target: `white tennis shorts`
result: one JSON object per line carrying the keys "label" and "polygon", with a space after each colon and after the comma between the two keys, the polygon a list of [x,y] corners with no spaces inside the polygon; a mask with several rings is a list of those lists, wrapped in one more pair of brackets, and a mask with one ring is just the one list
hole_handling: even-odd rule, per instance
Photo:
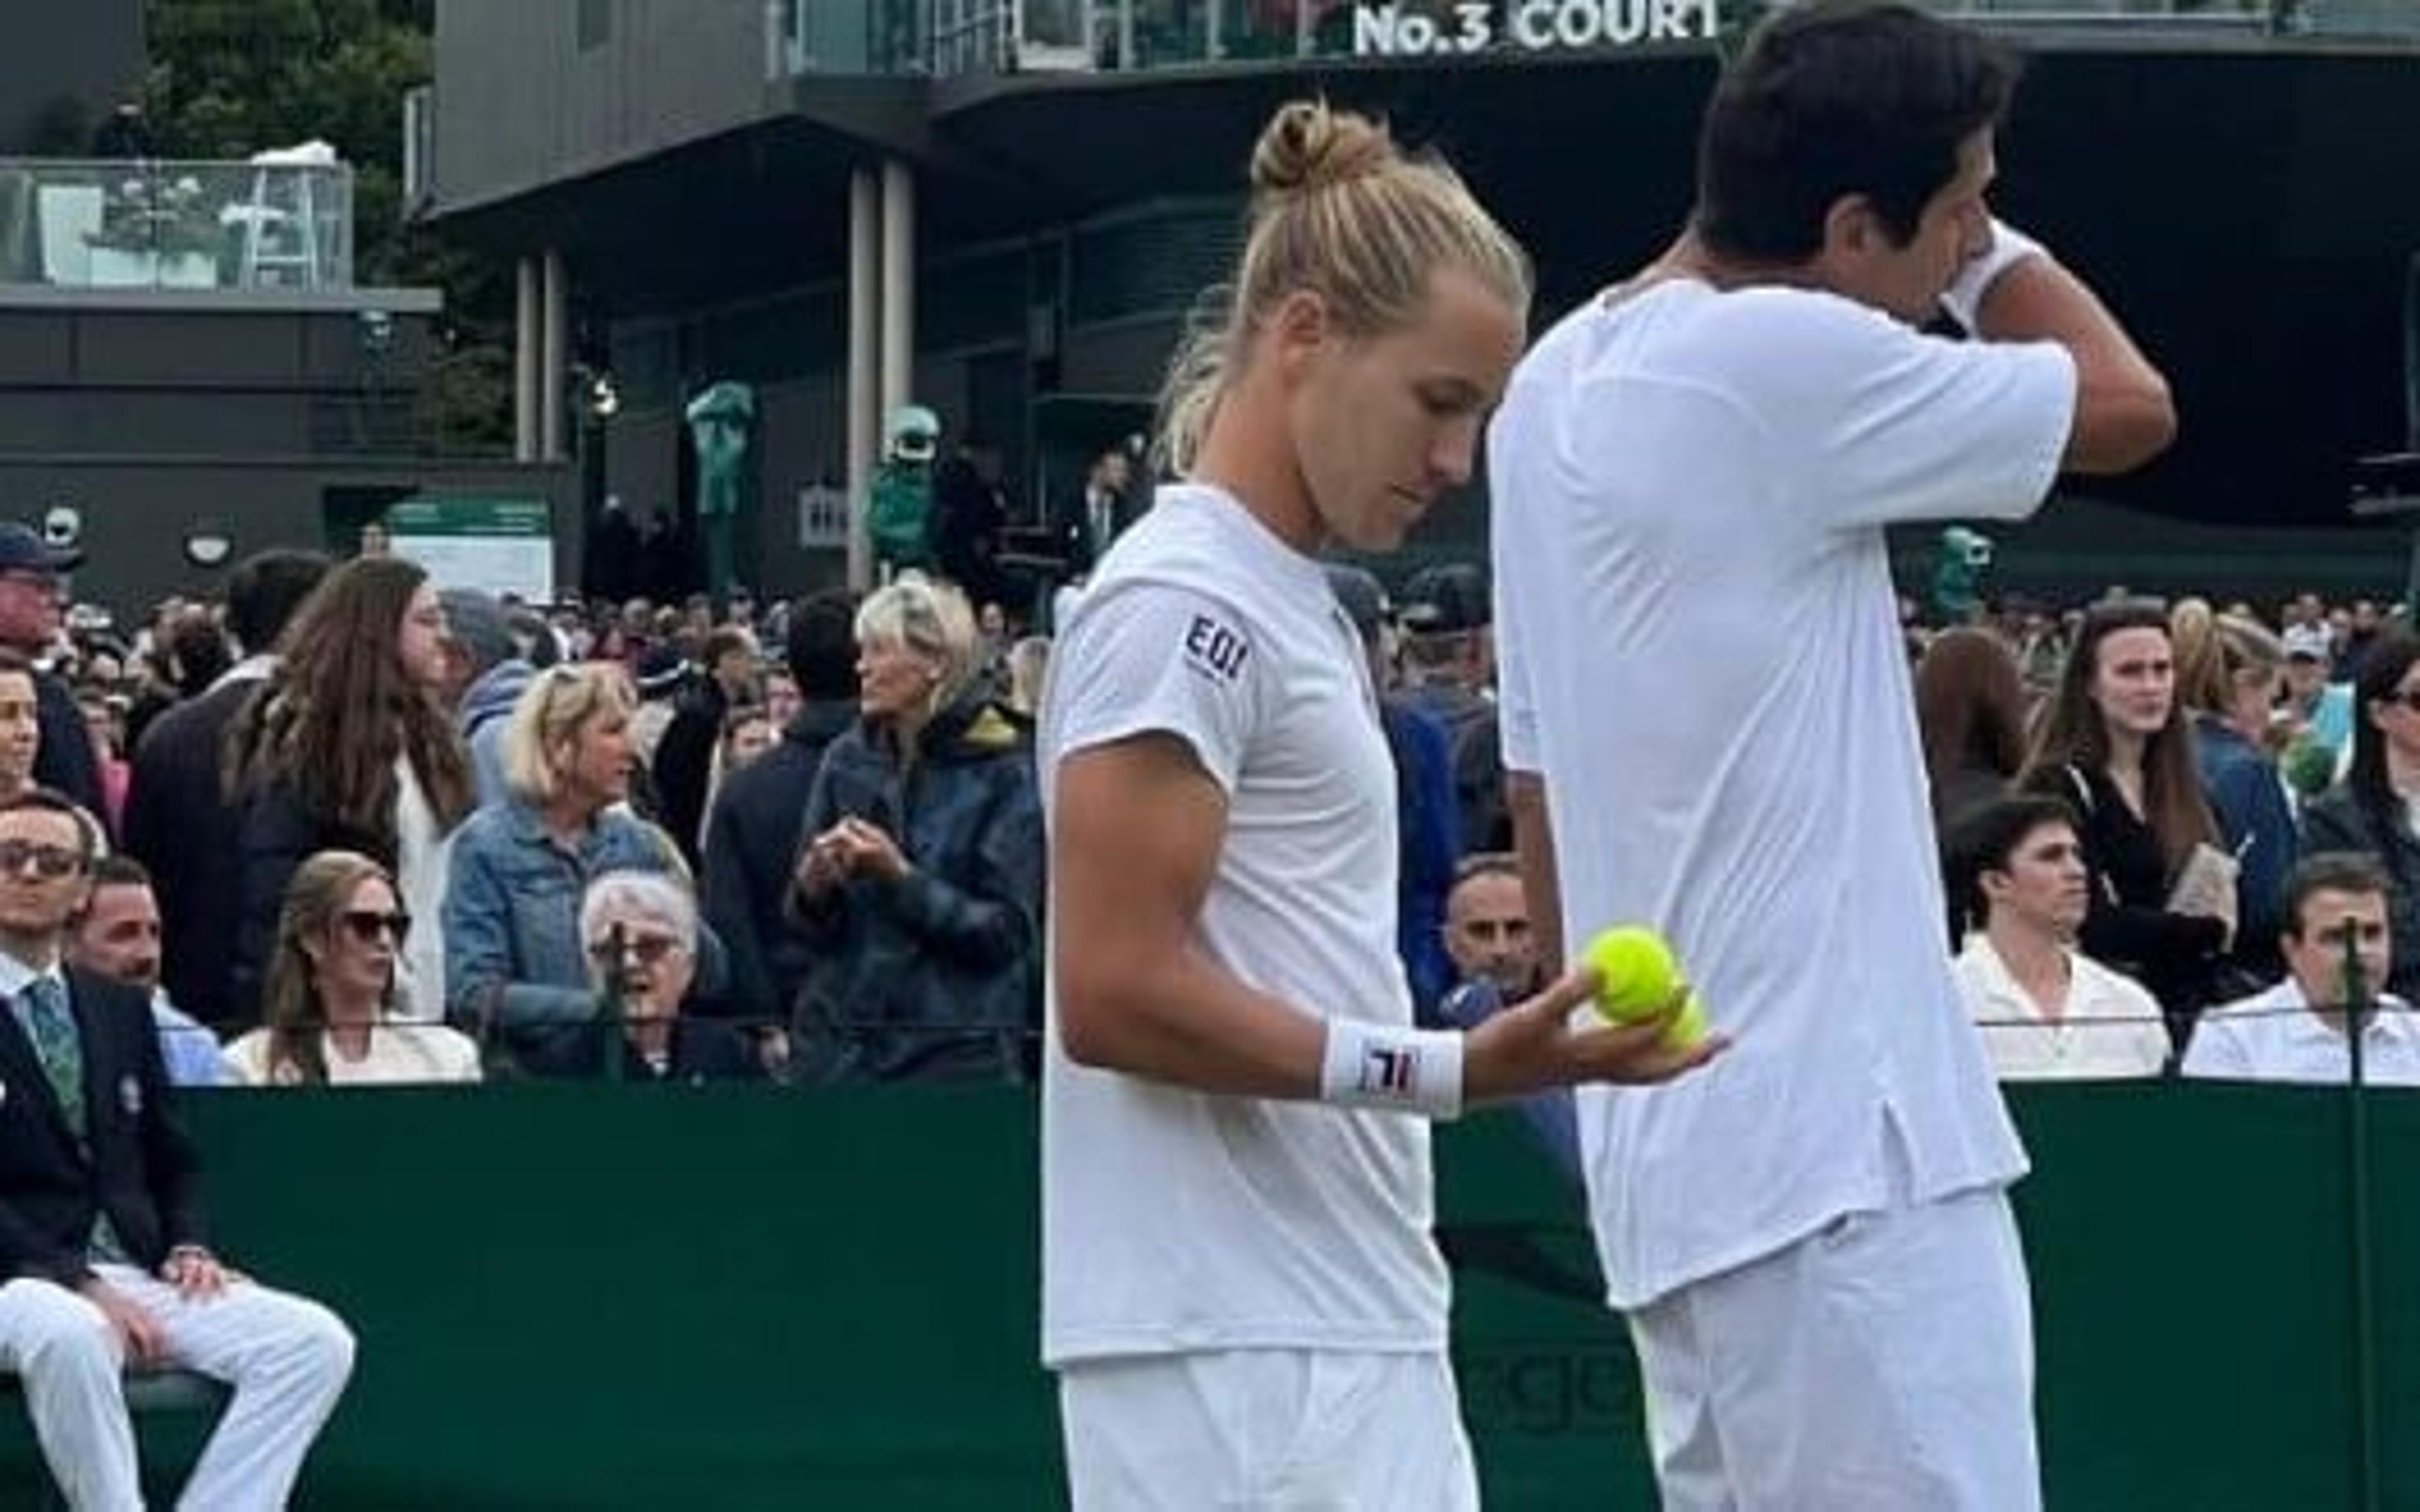
{"label": "white tennis shorts", "polygon": [[1061,1373],[1060,1393],[1072,1506],[1083,1512],[1478,1512],[1478,1488],[1450,1365],[1442,1354],[1246,1350],[1125,1358],[1067,1366]]}

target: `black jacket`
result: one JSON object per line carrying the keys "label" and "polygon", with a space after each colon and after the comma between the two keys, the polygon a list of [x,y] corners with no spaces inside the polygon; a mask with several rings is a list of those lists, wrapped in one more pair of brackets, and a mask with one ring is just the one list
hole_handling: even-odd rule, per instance
{"label": "black jacket", "polygon": [[229,947],[237,929],[241,874],[238,855],[239,811],[223,796],[221,753],[226,729],[258,683],[257,678],[228,682],[158,717],[134,751],[124,825],[124,848],[150,871],[163,921],[163,978],[177,1006],[215,1029],[249,1027],[258,1018],[256,1002],[239,1003],[232,986],[233,956]]}
{"label": "black jacket", "polygon": [[785,729],[777,746],[739,770],[726,775],[707,821],[703,871],[703,912],[724,946],[731,964],[730,1005],[737,1015],[748,1019],[785,1020],[809,967],[806,947],[783,918],[793,862],[801,845],[808,800],[828,747],[858,721],[858,706],[853,699],[807,702]]}
{"label": "black jacket", "polygon": [[233,859],[236,874],[234,928],[216,947],[230,953],[228,1026],[256,1026],[261,1021],[263,999],[285,898],[294,873],[303,860],[322,850],[344,849],[365,855],[394,874],[398,859],[393,841],[310,812],[291,787],[279,785],[260,788],[245,796],[239,812]]}
{"label": "black jacket", "polygon": [[1032,753],[1016,725],[985,702],[978,690],[939,715],[923,732],[920,759],[903,770],[890,743],[861,721],[830,747],[810,799],[803,834],[816,834],[845,816],[856,816],[892,836],[911,868],[899,882],[854,878],[811,904],[792,891],[792,918],[813,954],[794,1016],[793,1074],[809,1081],[1016,1078],[1023,1074],[1029,1036],[1038,1028],[1045,840]]}
{"label": "black jacket", "polygon": [[70,1003],[80,1030],[86,1104],[86,1141],[79,1145],[13,1008],[0,1006],[0,1277],[34,1276],[74,1287],[89,1276],[86,1249],[101,1211],[135,1262],[151,1272],[179,1244],[206,1242],[199,1199],[197,1155],[175,1115],[172,1089],[163,1069],[147,997],[141,991],[72,969],[67,972]]}
{"label": "black jacket", "polygon": [[102,783],[88,728],[68,684],[53,673],[39,671],[34,674],[39,738],[32,775],[36,782],[65,794],[85,809],[103,827],[109,826],[109,811],[105,803]]}
{"label": "black jacket", "polygon": [[672,837],[693,871],[701,859],[699,840],[714,758],[729,700],[713,675],[693,678],[678,697],[675,714],[657,742],[652,765],[659,822]]}
{"label": "black jacket", "polygon": [[2394,943],[2387,986],[2397,995],[2412,1001],[2420,991],[2420,840],[2401,824],[2375,825],[2348,783],[2339,783],[2304,804],[2301,815],[2299,856],[2304,857],[2327,852],[2357,852],[2376,857],[2388,872],[2392,885],[2389,900],[2390,940]]}
{"label": "black jacket", "polygon": [[687,1012],[672,1025],[670,1063],[659,1072],[650,1067],[629,1040],[620,1029],[597,1024],[584,1025],[556,1040],[542,1055],[523,1058],[523,1068],[532,1075],[548,1078],[605,1080],[608,1038],[618,1047],[621,1081],[636,1083],[675,1083],[688,1085],[730,1081],[762,1081],[766,1076],[749,1036],[730,1023],[688,1016]]}

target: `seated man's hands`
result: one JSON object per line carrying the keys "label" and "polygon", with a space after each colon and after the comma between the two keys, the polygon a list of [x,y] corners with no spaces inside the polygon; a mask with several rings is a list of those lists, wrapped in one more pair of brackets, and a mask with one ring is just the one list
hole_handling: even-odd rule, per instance
{"label": "seated man's hands", "polygon": [[132,1298],[95,1276],[79,1286],[78,1292],[101,1311],[119,1338],[129,1364],[142,1367],[154,1367],[164,1361],[167,1344],[164,1329],[153,1316]]}
{"label": "seated man's hands", "polygon": [[172,1285],[188,1300],[201,1300],[220,1295],[233,1277],[209,1250],[199,1245],[178,1245],[161,1266],[161,1278]]}

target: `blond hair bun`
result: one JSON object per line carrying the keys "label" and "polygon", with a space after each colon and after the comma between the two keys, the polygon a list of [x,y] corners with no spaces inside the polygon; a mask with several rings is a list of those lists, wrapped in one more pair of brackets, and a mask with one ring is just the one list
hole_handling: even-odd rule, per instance
{"label": "blond hair bun", "polygon": [[1401,160],[1394,142],[1385,126],[1355,113],[1334,110],[1324,100],[1301,100],[1281,107],[1264,129],[1253,152],[1249,175],[1256,198],[1265,199],[1309,193],[1378,174]]}

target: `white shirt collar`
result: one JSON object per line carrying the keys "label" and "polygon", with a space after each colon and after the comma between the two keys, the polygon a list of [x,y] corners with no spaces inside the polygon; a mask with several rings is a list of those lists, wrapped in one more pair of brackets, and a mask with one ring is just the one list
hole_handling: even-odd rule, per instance
{"label": "white shirt collar", "polygon": [[23,995],[36,980],[47,979],[66,985],[61,964],[56,959],[47,970],[39,971],[4,950],[0,950],[0,997],[13,999]]}
{"label": "white shirt collar", "polygon": [[213,681],[207,692],[212,692],[230,684],[267,679],[274,671],[280,662],[278,656],[271,653],[260,653],[242,658]]}
{"label": "white shirt collar", "polygon": [[[2288,1039],[2309,1042],[2341,1042],[2345,1038],[2311,1007],[2298,981],[2290,976],[2253,1001],[2260,1009],[2294,1009],[2300,1011],[2283,1017],[2282,1031]],[[2407,1003],[2392,995],[2380,995],[2377,1011],[2370,1014],[2365,1024],[2366,1040],[2412,1039],[2416,1032]]]}

